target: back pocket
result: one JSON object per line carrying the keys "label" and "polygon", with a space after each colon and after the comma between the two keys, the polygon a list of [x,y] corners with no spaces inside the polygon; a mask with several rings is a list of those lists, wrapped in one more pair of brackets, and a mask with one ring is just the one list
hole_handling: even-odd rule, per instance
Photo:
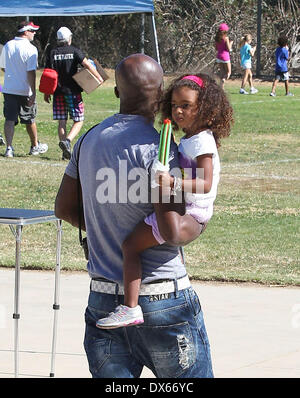
{"label": "back pocket", "polygon": [[165,378],[172,378],[177,377],[195,363],[196,359],[196,352],[191,331],[188,322],[165,326],[157,326],[153,327],[149,326],[140,326],[139,329],[143,336],[144,343],[148,350],[158,377]]}

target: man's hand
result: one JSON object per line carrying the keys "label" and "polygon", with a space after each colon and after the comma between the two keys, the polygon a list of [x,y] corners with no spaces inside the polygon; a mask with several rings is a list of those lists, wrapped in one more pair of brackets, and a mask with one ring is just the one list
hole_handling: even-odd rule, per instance
{"label": "man's hand", "polygon": [[27,103],[28,107],[32,106],[34,104],[36,96],[34,95],[36,94],[33,94],[27,98]]}
{"label": "man's hand", "polygon": [[44,94],[44,101],[48,103],[52,102],[51,101],[51,95],[49,94]]}

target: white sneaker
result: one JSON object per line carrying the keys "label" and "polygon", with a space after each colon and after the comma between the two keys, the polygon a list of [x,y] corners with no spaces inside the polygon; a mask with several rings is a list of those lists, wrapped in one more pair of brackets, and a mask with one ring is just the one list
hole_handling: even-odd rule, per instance
{"label": "white sneaker", "polygon": [[119,305],[113,312],[109,313],[108,317],[100,319],[96,322],[96,327],[103,329],[111,329],[128,326],[136,325],[140,324],[144,322],[142,310],[138,304],[135,308],[128,307],[124,305]]}
{"label": "white sneaker", "polygon": [[247,91],[242,88],[241,88],[239,92],[241,94],[249,94]]}
{"label": "white sneaker", "polygon": [[38,141],[38,145],[30,148],[29,155],[38,155],[47,152],[48,148],[48,146],[47,144],[43,144],[39,142]]}
{"label": "white sneaker", "polygon": [[275,93],[271,92],[269,95],[273,97],[277,96],[276,95]]}
{"label": "white sneaker", "polygon": [[7,147],[5,154],[5,157],[13,158],[14,154],[14,150],[12,146],[11,146]]}
{"label": "white sneaker", "polygon": [[294,94],[290,92],[289,92],[285,95],[288,96],[294,96]]}
{"label": "white sneaker", "polygon": [[0,135],[0,146],[5,145],[5,142],[1,134]]}
{"label": "white sneaker", "polygon": [[255,94],[259,91],[255,88],[253,86],[250,90],[251,95],[252,94]]}

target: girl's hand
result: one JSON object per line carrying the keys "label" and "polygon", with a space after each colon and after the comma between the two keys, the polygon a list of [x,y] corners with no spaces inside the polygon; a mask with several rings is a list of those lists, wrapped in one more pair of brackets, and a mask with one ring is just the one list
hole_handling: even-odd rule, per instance
{"label": "girl's hand", "polygon": [[155,174],[155,180],[161,187],[166,188],[166,187],[169,188],[173,187],[174,181],[174,177],[173,177],[168,173],[170,172],[164,172],[160,171]]}

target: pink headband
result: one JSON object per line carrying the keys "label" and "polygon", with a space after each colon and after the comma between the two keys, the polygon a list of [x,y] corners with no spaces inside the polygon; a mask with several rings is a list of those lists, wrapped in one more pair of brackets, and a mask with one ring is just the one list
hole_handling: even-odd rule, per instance
{"label": "pink headband", "polygon": [[189,76],[185,76],[180,80],[185,80],[185,79],[195,82],[198,86],[202,88],[204,87],[204,83],[202,79],[200,77],[193,75],[187,75]]}

